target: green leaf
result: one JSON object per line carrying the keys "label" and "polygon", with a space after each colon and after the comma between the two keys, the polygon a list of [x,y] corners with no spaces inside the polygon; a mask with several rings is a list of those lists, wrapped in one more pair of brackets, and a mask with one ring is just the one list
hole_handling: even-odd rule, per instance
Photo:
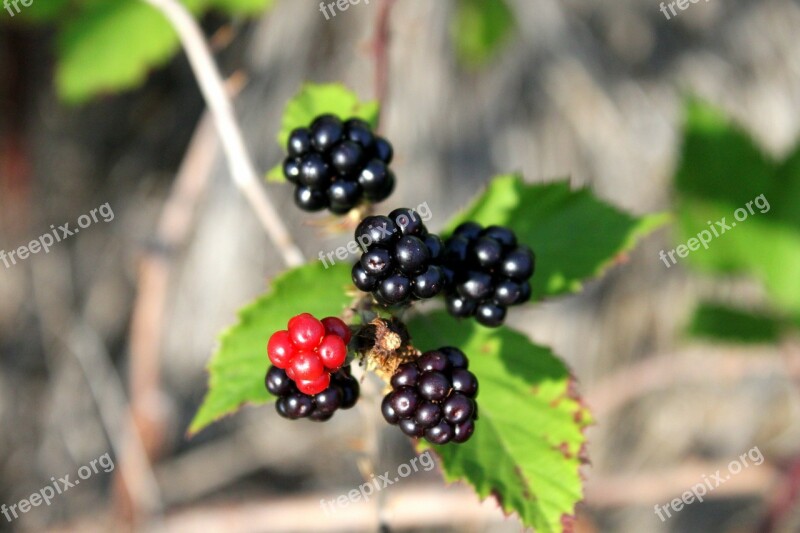
{"label": "green leaf", "polygon": [[689,333],[694,336],[723,342],[744,343],[775,343],[779,341],[783,325],[781,321],[775,317],[709,303],[703,303],[695,311],[689,327]]}
{"label": "green leaf", "polygon": [[264,386],[264,378],[268,364],[266,345],[272,333],[285,328],[290,318],[305,311],[318,317],[339,316],[350,300],[345,293],[350,281],[350,266],[346,264],[337,264],[326,269],[319,260],[315,262],[289,271],[275,279],[269,292],[239,311],[239,321],[221,335],[220,344],[209,364],[209,389],[200,408],[190,426],[189,435],[194,434],[218,419],[237,410],[245,403],[263,403],[271,398]]}
{"label": "green leaf", "polygon": [[210,6],[214,7],[232,15],[252,15],[260,13],[272,8],[276,0],[209,0]]}
{"label": "green leaf", "polygon": [[[143,82],[151,70],[168,62],[179,49],[178,37],[165,17],[157,10],[141,0],[85,0],[74,8],[78,13],[63,23],[57,49],[59,59],[56,74],[56,86],[61,98],[70,103],[82,103],[99,94],[134,88]],[[251,15],[269,8],[275,0],[181,0],[192,13],[199,14],[205,9],[212,7],[237,15]],[[51,17],[60,12],[47,12],[42,18]],[[47,4],[51,0],[36,0],[36,4]]]}
{"label": "green leaf", "polygon": [[800,148],[796,149],[784,162],[778,162],[767,156],[742,129],[732,124],[721,112],[706,104],[691,99],[688,103],[681,162],[675,176],[678,199],[677,252],[681,245],[703,236],[707,246],[690,252],[682,250],[688,264],[708,273],[747,274],[757,277],[765,286],[772,300],[780,310],[800,316],[800,209]]}
{"label": "green leaf", "polygon": [[283,173],[283,168],[282,164],[277,164],[269,170],[266,176],[266,180],[269,182],[280,182],[287,181]]}
{"label": "green leaf", "polygon": [[536,272],[531,282],[534,296],[549,296],[580,290],[585,279],[600,275],[623,254],[633,248],[639,240],[669,220],[668,214],[654,214],[639,218],[626,214],[596,198],[588,189],[572,190],[566,181],[543,184],[525,184],[519,176],[509,175],[494,178],[484,193],[448,224],[450,232],[461,222],[472,219],[484,225],[497,224],[507,226],[515,231],[520,241],[530,246],[536,254]]}
{"label": "green leaf", "polygon": [[419,445],[434,448],[441,457],[446,481],[465,480],[473,486],[480,497],[497,496],[505,512],[517,512],[525,525],[533,527],[540,533],[561,532],[574,514],[575,505],[582,499],[582,479],[579,471],[586,442],[583,430],[592,421],[589,412],[575,395],[573,378],[565,366],[549,349],[532,344],[525,336],[509,329],[487,329],[469,322],[457,322],[442,311],[414,319],[409,325],[416,346],[423,350],[452,345],[461,348],[470,358],[470,370],[479,378],[479,417],[473,437],[466,443],[441,446]]}
{"label": "green leaf", "polygon": [[64,15],[69,4],[69,0],[49,0],[45,1],[36,1],[28,7],[24,7],[20,4],[20,12],[12,21],[20,20],[22,22],[38,23],[51,22]]}
{"label": "green leaf", "polygon": [[459,0],[456,9],[455,17],[451,26],[451,36],[458,58],[462,64],[470,68],[475,68],[483,65],[492,59],[509,39],[514,29],[514,16],[505,0]]}
{"label": "green leaf", "polygon": [[283,115],[282,126],[278,135],[278,141],[281,147],[285,146],[292,130],[299,127],[308,127],[316,116],[323,114],[333,114],[344,120],[355,117],[363,119],[375,129],[377,125],[379,110],[379,105],[377,101],[361,102],[356,94],[341,84],[316,84],[306,83],[301,89],[287,104]]}
{"label": "green leaf", "polygon": [[[379,116],[379,105],[377,101],[361,102],[356,94],[348,89],[344,85],[336,83],[328,84],[316,84],[308,83],[303,85],[300,91],[287,103],[283,116],[282,125],[277,137],[281,150],[285,147],[292,130],[301,127],[308,127],[315,118],[322,114],[333,114],[344,120],[355,117],[363,119],[376,129]],[[285,181],[280,164],[272,168],[268,173],[266,179],[275,182]]]}
{"label": "green leaf", "polygon": [[86,7],[79,16],[66,23],[58,43],[59,61],[56,74],[56,86],[62,98],[71,103],[82,103],[97,94],[135,87],[144,81],[151,67],[165,64],[178,49],[178,38],[166,19],[154,8],[139,0],[113,0],[106,3]]}

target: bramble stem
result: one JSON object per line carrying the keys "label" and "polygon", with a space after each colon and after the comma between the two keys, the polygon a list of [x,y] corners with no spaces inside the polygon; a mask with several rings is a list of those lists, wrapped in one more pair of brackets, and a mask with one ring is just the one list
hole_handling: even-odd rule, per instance
{"label": "bramble stem", "polygon": [[245,145],[242,133],[234,114],[232,103],[226,92],[224,83],[203,35],[196,21],[186,8],[176,0],[143,0],[163,13],[177,32],[196,78],[203,96],[214,120],[225,153],[232,179],[249,203],[262,226],[271,239],[287,266],[292,267],[302,265],[305,261],[302,253],[293,240],[279,213],[261,185],[251,159]]}

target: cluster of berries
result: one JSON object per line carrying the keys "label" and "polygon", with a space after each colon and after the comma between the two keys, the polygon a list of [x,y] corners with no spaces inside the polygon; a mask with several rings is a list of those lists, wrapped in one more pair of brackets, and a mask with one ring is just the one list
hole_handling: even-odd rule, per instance
{"label": "cluster of berries", "polygon": [[394,175],[388,166],[393,156],[393,148],[387,140],[374,134],[366,122],[355,117],[343,122],[334,115],[326,114],[316,117],[309,128],[296,128],[290,134],[287,145],[288,155],[283,164],[283,172],[288,181],[296,185],[295,202],[302,210],[313,212],[327,208],[335,214],[345,214],[353,208],[364,198],[371,202],[382,202],[392,193],[395,183]]}
{"label": "cluster of berries", "polygon": [[[357,226],[354,237],[364,251],[352,269],[352,279],[358,289],[372,294],[377,303],[385,307],[408,305],[411,301],[445,295],[449,314],[462,318],[474,316],[479,323],[492,328],[503,324],[507,307],[524,303],[532,297],[529,280],[534,273],[535,259],[531,249],[518,243],[514,231],[497,225],[484,228],[475,222],[462,223],[446,242],[428,231],[417,211],[401,207],[384,216],[368,216]],[[327,208],[335,214],[346,214],[363,200],[377,202],[387,199],[395,187],[395,177],[389,167],[394,152],[389,141],[373,133],[368,123],[354,117],[344,122],[332,114],[316,116],[310,126],[294,129],[289,136],[283,170],[287,180],[296,185],[295,202],[302,210],[313,212]],[[320,321],[306,312],[290,319],[287,329],[276,332],[270,337],[267,349],[271,365],[264,380],[267,390],[278,398],[275,406],[280,415],[290,419],[307,418],[318,421],[328,420],[337,409],[347,409],[356,404],[360,387],[345,364],[351,332],[344,322],[332,316]],[[466,354],[454,347],[443,347],[400,365],[390,379],[392,390],[383,399],[381,409],[385,419],[411,437],[423,437],[433,444],[462,443],[471,438],[479,412],[475,401],[479,381],[469,370]]]}
{"label": "cluster of berries", "polygon": [[484,229],[478,223],[468,222],[461,224],[444,244],[438,236],[428,232],[420,217],[413,209],[401,208],[393,211],[387,216],[371,216],[362,220],[355,232],[355,239],[366,250],[352,269],[352,280],[358,289],[371,293],[377,302],[384,306],[400,306],[415,300],[432,298],[445,291],[448,311],[454,316],[461,318],[475,316],[478,322],[488,327],[497,327],[504,322],[507,307],[527,302],[532,294],[529,280],[534,270],[534,256],[530,248],[518,244],[513,230],[499,226],[490,226]]}
{"label": "cluster of berries", "polygon": [[452,273],[452,281],[447,288],[447,310],[454,316],[462,318],[474,316],[479,323],[489,327],[499,327],[505,319],[507,307],[527,302],[531,296],[531,287],[529,281],[534,272],[535,260],[532,250],[526,246],[518,244],[514,232],[507,228],[498,226],[483,227],[475,222],[465,222],[456,228],[453,235],[445,242],[443,263],[446,270]]}
{"label": "cluster of berries", "polygon": [[330,418],[337,409],[347,409],[355,405],[359,395],[359,383],[351,376],[349,366],[343,367],[347,353],[347,344],[351,337],[351,331],[340,318],[330,317],[319,320],[307,312],[289,319],[287,330],[276,331],[268,340],[267,351],[271,365],[266,375],[265,382],[267,390],[277,397],[276,410],[282,416],[289,419],[308,418],[317,421],[324,421]]}
{"label": "cluster of berries", "polygon": [[439,265],[443,249],[443,243],[437,235],[429,233],[418,213],[409,208],[399,208],[384,216],[370,216],[362,220],[355,231],[355,240],[367,249],[352,269],[352,279],[357,288],[366,292],[371,292],[378,303],[385,306],[403,305],[414,299],[426,299],[434,297],[444,289],[446,282],[444,271]]}
{"label": "cluster of berries", "polygon": [[346,360],[347,348],[351,333],[348,327],[340,318],[328,317],[320,321],[307,312],[291,318],[288,323],[288,329],[275,332],[268,341],[267,351],[270,362],[279,369],[284,370],[289,379],[295,382],[298,390],[307,395],[315,395],[327,389],[331,382],[331,374],[340,369]]}
{"label": "cluster of berries", "polygon": [[357,380],[350,375],[350,366],[343,367],[331,375],[330,385],[325,389],[313,395],[305,394],[300,392],[295,382],[289,378],[286,371],[273,365],[269,368],[265,380],[265,384],[268,391],[277,397],[275,405],[277,411],[282,417],[290,419],[308,418],[314,421],[325,421],[331,418],[337,409],[348,409],[354,406],[358,400],[360,388]]}
{"label": "cluster of berries", "polygon": [[417,360],[400,365],[392,376],[390,382],[393,390],[384,397],[381,408],[383,416],[389,424],[398,425],[405,434],[414,437],[423,437],[433,444],[445,444],[449,442],[462,443],[468,440],[474,431],[474,422],[477,418],[478,412],[475,400],[478,390],[478,380],[468,369],[468,360],[463,352],[454,347],[445,347],[422,354]]}
{"label": "cluster of berries", "polygon": [[[269,339],[267,350],[271,365],[265,377],[265,388],[277,398],[275,406],[278,413],[288,419],[308,418],[315,421],[327,421],[339,409],[350,409],[357,402],[360,390],[358,382],[351,374],[349,365],[343,366],[351,333],[346,324],[338,318],[329,317],[319,321],[307,312],[291,318],[287,330],[276,331]],[[390,382],[393,390],[383,398],[381,408],[384,418],[391,424],[399,426],[403,432],[412,437],[423,437],[433,444],[462,443],[468,440],[474,431],[474,424],[478,414],[475,398],[478,391],[478,380],[468,369],[468,359],[462,351],[453,347],[444,347],[423,354],[413,361],[401,364],[392,375]]]}

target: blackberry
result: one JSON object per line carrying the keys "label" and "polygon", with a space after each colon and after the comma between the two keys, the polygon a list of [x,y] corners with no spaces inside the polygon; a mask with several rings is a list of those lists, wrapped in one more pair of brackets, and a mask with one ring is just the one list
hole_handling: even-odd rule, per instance
{"label": "blackberry", "polygon": [[445,347],[422,354],[417,360],[400,365],[392,376],[390,382],[392,389],[382,400],[381,411],[386,421],[390,424],[399,426],[406,435],[414,437],[424,437],[433,444],[462,443],[469,439],[474,430],[474,422],[477,417],[477,405],[475,400],[478,390],[478,380],[468,369],[468,359],[462,351],[453,347]]}
{"label": "blackberry", "polygon": [[428,299],[437,296],[445,287],[447,283],[445,272],[439,265],[442,259],[444,245],[439,237],[429,233],[418,213],[411,209],[401,208],[393,211],[387,216],[369,216],[356,227],[355,238],[364,251],[352,270],[353,283],[361,290],[372,293],[376,301],[383,306],[398,306],[407,304],[414,299]]}
{"label": "blackberry", "polygon": [[283,163],[283,172],[287,180],[296,186],[295,195],[295,204],[305,211],[314,212],[327,208],[335,214],[346,214],[363,200],[374,203],[384,201],[392,192],[395,185],[395,176],[388,166],[393,156],[392,146],[387,140],[374,134],[368,124],[362,120],[353,118],[344,122],[334,115],[324,114],[315,118],[309,127],[297,128],[290,133],[287,145],[287,156]]}
{"label": "blackberry", "polygon": [[450,314],[459,318],[475,317],[478,322],[489,327],[498,327],[504,322],[508,307],[525,303],[530,299],[531,291],[529,280],[534,273],[535,257],[531,249],[518,243],[515,233],[508,228],[497,226],[483,227],[474,222],[465,222],[456,228],[453,234],[445,243],[441,255],[441,264],[446,280],[446,306]]}
{"label": "blackberry", "polygon": [[331,376],[330,386],[321,391],[312,395],[301,392],[293,380],[289,378],[286,371],[273,365],[268,370],[265,380],[265,386],[270,393],[277,397],[275,405],[277,412],[284,418],[293,419],[308,418],[315,421],[325,421],[331,418],[338,409],[348,409],[354,406],[359,396],[360,388],[356,379],[351,375],[349,366],[342,367]]}

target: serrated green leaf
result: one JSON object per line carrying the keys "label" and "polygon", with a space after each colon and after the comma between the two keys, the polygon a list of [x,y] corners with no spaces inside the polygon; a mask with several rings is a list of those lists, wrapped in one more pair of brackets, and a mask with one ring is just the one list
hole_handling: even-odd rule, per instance
{"label": "serrated green leaf", "polygon": [[[333,114],[344,120],[351,118],[361,118],[376,129],[379,116],[379,105],[377,101],[361,102],[356,94],[341,84],[316,84],[308,83],[303,85],[301,89],[292,99],[288,101],[282,119],[282,125],[277,137],[279,145],[283,150],[293,129],[304,127],[308,127],[315,118],[322,114]],[[280,165],[276,165],[266,175],[267,181],[274,182],[286,181]]]}
{"label": "serrated green leaf", "polygon": [[83,9],[80,17],[76,17],[65,24],[58,43],[59,60],[56,75],[56,86],[62,98],[71,103],[81,103],[99,93],[131,88],[143,82],[150,68],[166,63],[178,49],[178,40],[177,36],[164,16],[154,8],[139,0],[113,0],[103,4],[88,6]]}
{"label": "serrated green leaf", "polygon": [[448,224],[448,233],[463,221],[473,220],[485,225],[497,224],[512,227],[521,242],[532,247],[536,255],[536,272],[531,282],[534,296],[549,296],[580,290],[585,279],[600,275],[607,268],[622,254],[633,248],[640,239],[668,221],[669,215],[661,213],[638,218],[625,213],[597,199],[588,189],[572,190],[566,181],[543,184],[525,184],[519,176],[508,175],[494,178],[484,193]]}
{"label": "serrated green leaf", "polygon": [[774,343],[779,341],[783,325],[782,321],[776,317],[764,314],[760,314],[715,304],[703,303],[695,311],[688,329],[689,334],[693,336],[722,342],[745,343]]}
{"label": "serrated green leaf", "polygon": [[486,64],[503,46],[508,41],[514,30],[514,15],[505,0],[458,0],[455,16],[451,25],[451,36],[458,58],[463,65],[473,68]]}
{"label": "serrated green leaf", "polygon": [[[681,162],[674,178],[678,194],[678,246],[705,231],[709,237],[715,229],[720,233],[708,242],[708,247],[690,252],[685,259],[688,264],[711,273],[755,275],[765,286],[773,302],[782,310],[800,317],[800,209],[800,147],[781,163],[767,156],[743,130],[730,122],[721,112],[702,102],[692,100],[688,102]],[[730,228],[724,230],[722,223]]]}
{"label": "serrated green leaf", "polygon": [[246,403],[263,403],[271,398],[264,386],[264,378],[268,364],[266,345],[272,333],[286,328],[289,318],[306,311],[318,317],[339,316],[349,302],[345,292],[350,280],[350,266],[346,264],[336,264],[326,269],[320,261],[290,270],[274,280],[270,291],[239,311],[239,321],[221,335],[220,344],[209,364],[209,389],[202,404],[189,428],[189,434],[194,434],[218,419],[237,410]]}
{"label": "serrated green leaf", "polygon": [[[178,37],[165,17],[157,10],[141,0],[87,0],[76,6],[77,15],[63,22],[57,48],[59,59],[56,74],[56,87],[61,98],[70,103],[82,103],[99,94],[134,88],[144,81],[151,69],[161,66],[170,60],[180,47]],[[275,0],[180,0],[193,13],[198,14],[207,8],[214,7],[235,15],[251,15],[270,7]],[[52,18],[56,12],[45,14]]]}
{"label": "serrated green leaf", "polygon": [[472,438],[466,443],[441,446],[419,445],[434,448],[441,457],[446,479],[450,481],[464,480],[471,484],[482,499],[495,494],[505,511],[518,513],[524,524],[541,533],[562,532],[582,497],[581,459],[586,440],[582,430],[592,421],[589,412],[575,395],[573,378],[565,366],[549,349],[533,344],[524,336],[507,328],[489,329],[467,322],[457,322],[445,313],[439,312],[412,320],[409,326],[415,345],[423,350],[451,345],[461,348],[470,358],[470,370],[479,378],[479,418]]}

